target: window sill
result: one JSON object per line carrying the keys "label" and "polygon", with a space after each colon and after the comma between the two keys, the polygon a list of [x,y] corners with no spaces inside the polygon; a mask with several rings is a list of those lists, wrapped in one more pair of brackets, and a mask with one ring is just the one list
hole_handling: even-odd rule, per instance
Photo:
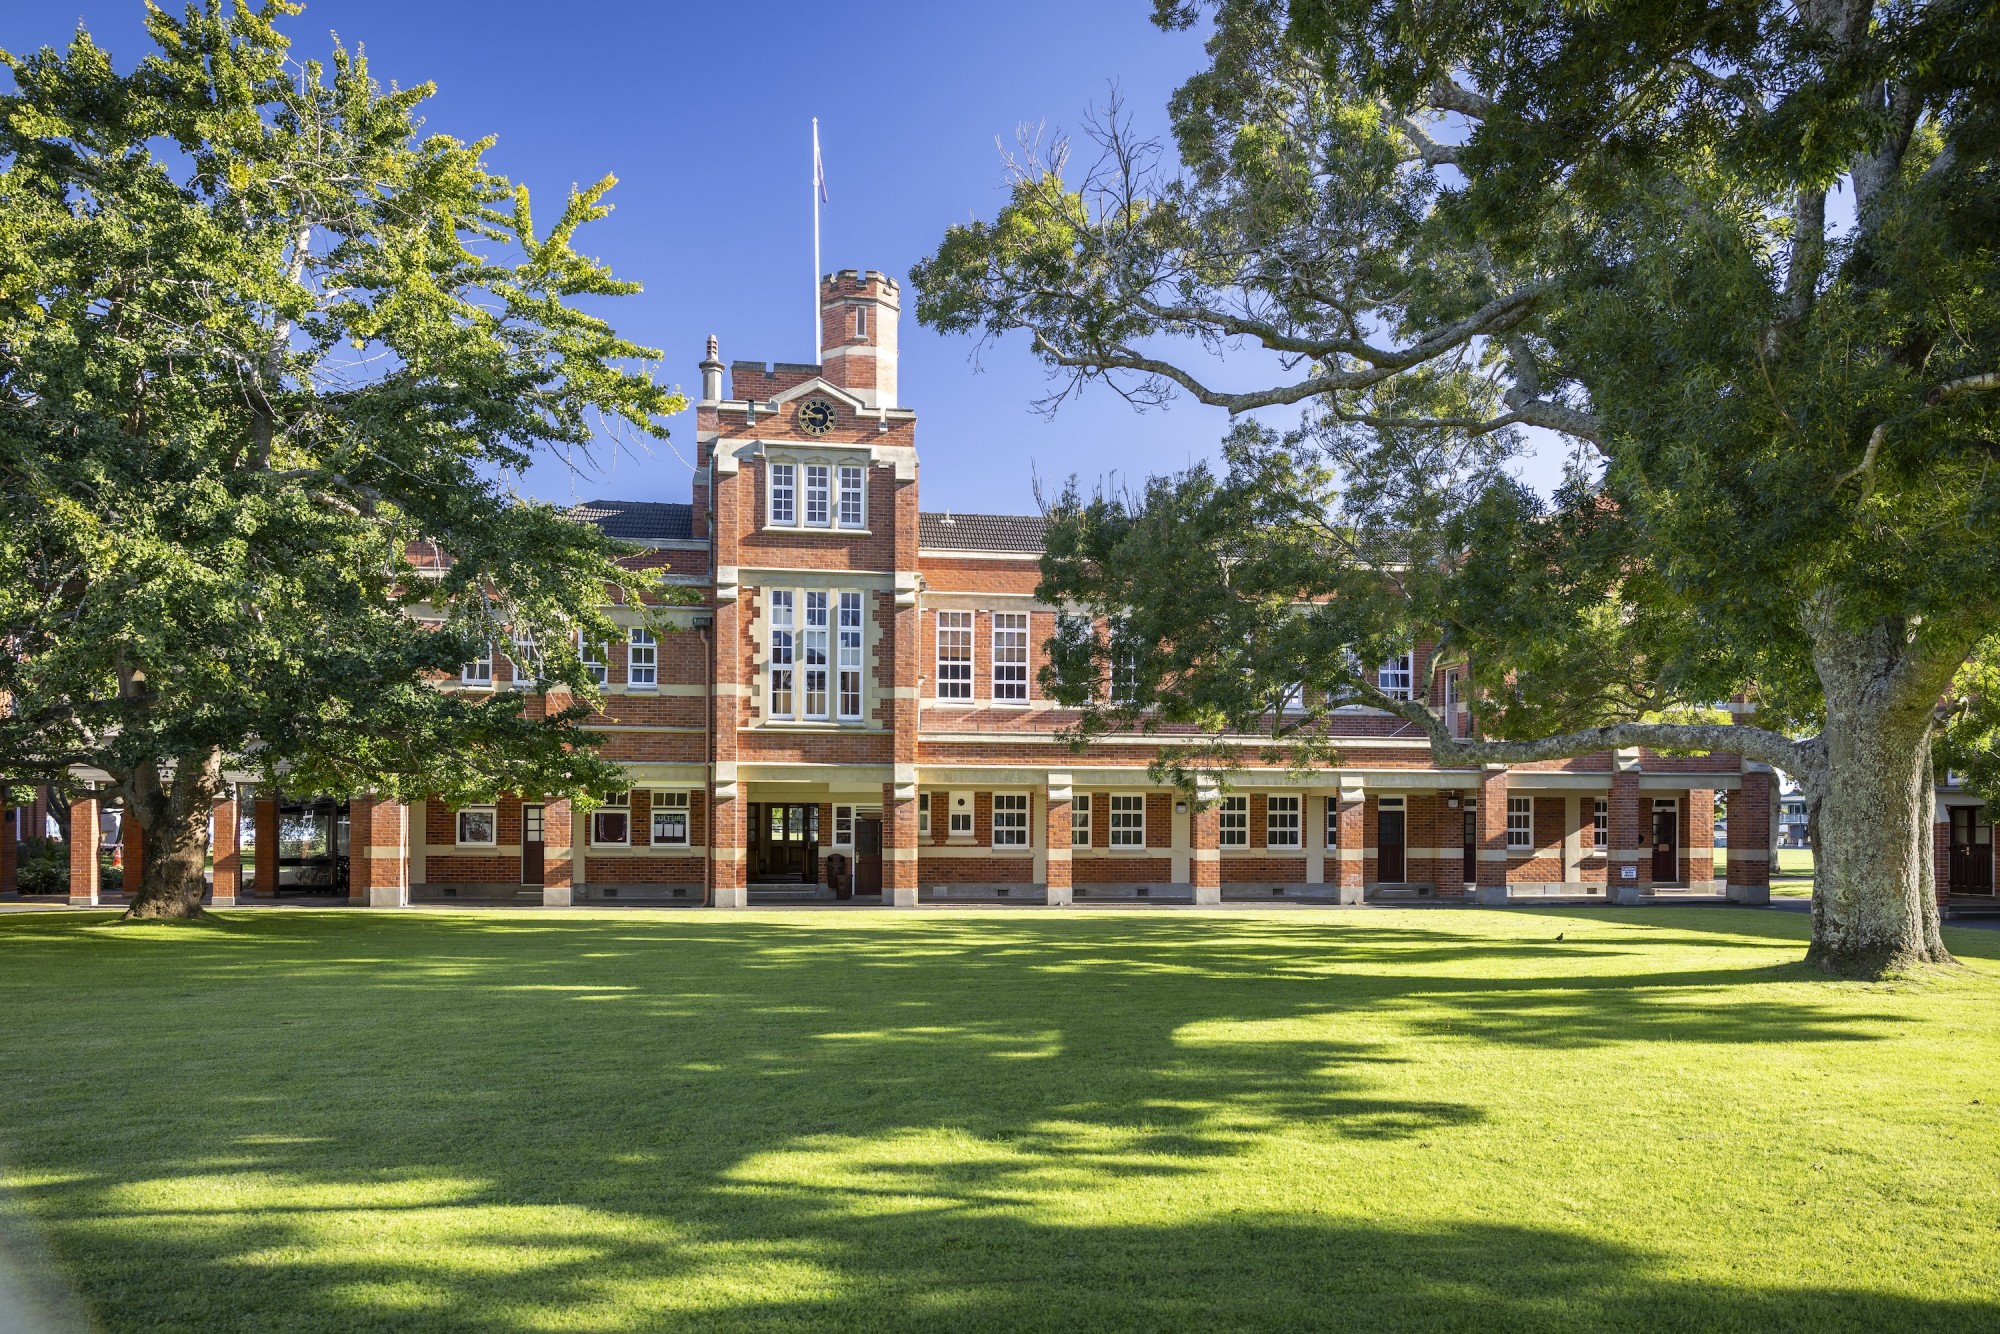
{"label": "window sill", "polygon": [[766,524],[761,531],[779,534],[802,535],[822,535],[849,537],[873,537],[872,529],[798,524],[790,525]]}
{"label": "window sill", "polygon": [[482,851],[492,851],[498,847],[497,843],[461,843],[453,844],[455,848],[467,850]]}

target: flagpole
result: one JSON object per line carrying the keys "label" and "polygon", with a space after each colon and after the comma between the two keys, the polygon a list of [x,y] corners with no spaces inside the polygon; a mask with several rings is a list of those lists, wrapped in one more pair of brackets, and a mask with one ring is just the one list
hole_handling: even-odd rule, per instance
{"label": "flagpole", "polygon": [[815,350],[814,365],[823,363],[823,330],[819,294],[821,251],[820,228],[821,163],[816,116],[812,120],[813,164],[812,182],[814,275],[813,280],[813,345]]}

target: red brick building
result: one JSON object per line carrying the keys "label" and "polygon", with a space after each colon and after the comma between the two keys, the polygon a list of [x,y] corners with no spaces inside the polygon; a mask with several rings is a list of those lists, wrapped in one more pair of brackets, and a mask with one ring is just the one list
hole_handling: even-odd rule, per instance
{"label": "red brick building", "polygon": [[[636,609],[612,608],[626,635],[602,655],[604,754],[623,763],[631,787],[575,819],[568,805],[503,799],[489,807],[326,803],[324,846],[357,902],[481,900],[741,905],[843,895],[890,904],[1000,898],[1057,904],[1100,899],[1502,899],[1555,893],[1630,901],[1664,888],[1757,901],[1769,892],[1772,774],[1731,756],[1667,757],[1637,750],[1485,771],[1439,768],[1415,728],[1381,711],[1357,707],[1338,715],[1340,767],[1299,779],[1281,767],[1245,767],[1231,790],[1200,802],[1148,781],[1152,744],[1135,738],[1072,752],[1057,735],[1072,716],[1043,696],[1037,677],[1060,609],[1037,600],[1040,518],[927,512],[920,507],[918,414],[898,397],[898,284],[879,273],[845,270],[822,281],[823,365],[718,361],[711,339],[695,426],[701,458],[688,504],[589,502],[575,516],[647,548],[642,560],[698,594],[699,605],[650,610],[674,629],[656,633]],[[244,883],[285,886],[293,821],[310,803],[219,810],[216,898],[229,903]],[[1465,715],[1422,643],[1380,670],[1379,681]],[[465,667],[460,688],[503,691],[522,684],[504,654]],[[1722,793],[1732,814],[1726,879],[1714,873],[1713,814]],[[256,853],[244,856],[237,830],[251,832]]]}

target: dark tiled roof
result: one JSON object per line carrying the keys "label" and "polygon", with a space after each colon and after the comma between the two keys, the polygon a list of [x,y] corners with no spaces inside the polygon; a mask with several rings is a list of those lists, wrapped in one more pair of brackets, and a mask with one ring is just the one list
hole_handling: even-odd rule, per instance
{"label": "dark tiled roof", "polygon": [[647,545],[692,539],[692,506],[688,504],[607,500],[600,499],[583,503],[570,510],[570,517],[594,524],[609,536],[621,540]]}
{"label": "dark tiled roof", "polygon": [[925,549],[995,552],[1016,552],[1040,556],[1044,548],[1045,520],[1039,516],[993,515],[951,513],[920,513],[919,518],[919,547]]}

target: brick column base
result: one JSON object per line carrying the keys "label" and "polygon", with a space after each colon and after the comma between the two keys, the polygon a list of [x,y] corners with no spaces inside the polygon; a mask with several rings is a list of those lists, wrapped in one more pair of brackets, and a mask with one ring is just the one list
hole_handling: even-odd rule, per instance
{"label": "brick column base", "polygon": [[1328,798],[1336,803],[1336,845],[1328,850],[1327,857],[1334,862],[1335,873],[1329,880],[1335,887],[1335,900],[1343,904],[1360,904],[1365,898],[1365,790],[1356,787],[1340,789],[1338,796]]}
{"label": "brick column base", "polygon": [[[231,787],[231,794],[216,804],[212,812],[211,844],[213,869],[210,907],[218,908],[236,907],[241,878],[240,825],[237,800]],[[352,852],[352,825],[350,821],[350,857]]]}
{"label": "brick column base", "polygon": [[1220,793],[1211,789],[1198,793],[1198,803],[1190,813],[1190,878],[1194,903],[1198,906],[1217,906],[1221,903],[1219,837]]}
{"label": "brick column base", "polygon": [[1048,906],[1070,906],[1073,902],[1072,857],[1072,823],[1073,815],[1071,789],[1066,785],[1050,787],[1046,804],[1046,846],[1045,901]]}
{"label": "brick column base", "polygon": [[74,801],[70,806],[69,875],[69,904],[73,907],[96,907],[99,902],[99,881],[98,860],[101,832],[99,822],[99,801],[93,796]]}
{"label": "brick column base", "polygon": [[1726,895],[1731,902],[1762,905],[1770,902],[1773,775],[1767,767],[1751,768],[1746,766],[1739,789],[1729,795],[1727,812]]}
{"label": "brick column base", "polygon": [[544,863],[542,895],[543,906],[570,907],[574,900],[575,847],[574,836],[574,811],[569,800],[547,801],[543,806]]}
{"label": "brick column base", "polygon": [[409,827],[408,811],[401,803],[370,798],[350,801],[350,902],[371,907],[407,907],[409,900],[408,849]]}
{"label": "brick column base", "polygon": [[909,795],[898,799],[898,785],[892,782],[883,785],[883,906],[888,907],[916,907],[918,902],[919,866],[918,832],[918,804],[913,783],[908,789]]}
{"label": "brick column base", "polygon": [[1475,890],[1478,903],[1488,905],[1504,905],[1509,901],[1508,874],[1507,810],[1510,784],[1507,770],[1500,768],[1482,771],[1477,809],[1478,845],[1476,849]]}
{"label": "brick column base", "polygon": [[1611,903],[1629,906],[1639,904],[1652,885],[1652,842],[1651,809],[1640,790],[1637,770],[1621,767],[1614,773],[1609,801],[1609,848],[1607,898]]}

